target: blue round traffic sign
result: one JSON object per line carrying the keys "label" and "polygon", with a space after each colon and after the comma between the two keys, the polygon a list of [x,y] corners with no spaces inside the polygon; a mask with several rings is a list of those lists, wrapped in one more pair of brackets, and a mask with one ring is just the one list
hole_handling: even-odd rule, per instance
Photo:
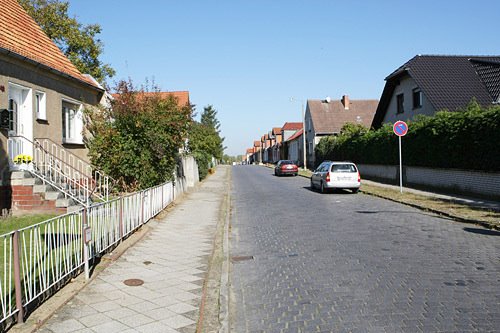
{"label": "blue round traffic sign", "polygon": [[394,133],[398,136],[405,136],[407,133],[408,129],[408,125],[403,121],[396,121],[398,122],[394,123],[393,128]]}

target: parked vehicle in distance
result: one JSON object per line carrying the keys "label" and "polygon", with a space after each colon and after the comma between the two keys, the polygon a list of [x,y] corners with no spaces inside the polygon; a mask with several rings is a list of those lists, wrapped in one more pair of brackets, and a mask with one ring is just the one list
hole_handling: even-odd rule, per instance
{"label": "parked vehicle in distance", "polygon": [[274,171],[275,176],[290,175],[297,176],[298,174],[298,168],[297,164],[293,161],[289,160],[281,160],[277,162]]}
{"label": "parked vehicle in distance", "polygon": [[323,161],[313,173],[310,180],[311,182],[311,189],[319,188],[321,193],[324,193],[330,189],[347,189],[352,191],[352,193],[357,193],[361,184],[361,179],[359,171],[356,165],[351,162],[345,162]]}

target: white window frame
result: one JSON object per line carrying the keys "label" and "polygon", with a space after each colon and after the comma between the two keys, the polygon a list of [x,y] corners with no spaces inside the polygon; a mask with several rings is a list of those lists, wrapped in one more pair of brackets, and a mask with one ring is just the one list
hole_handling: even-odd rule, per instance
{"label": "white window frame", "polygon": [[[63,99],[61,107],[62,123],[62,142],[69,144],[83,144],[83,137],[82,133],[83,129],[83,113],[82,111],[83,107],[81,103],[71,100]],[[67,106],[69,104],[75,107],[73,108],[68,108]],[[70,111],[73,111],[73,116],[71,117]]]}
{"label": "white window frame", "polygon": [[46,111],[46,95],[44,92],[40,91],[35,91],[34,98],[36,115],[37,119],[42,120],[47,120]]}

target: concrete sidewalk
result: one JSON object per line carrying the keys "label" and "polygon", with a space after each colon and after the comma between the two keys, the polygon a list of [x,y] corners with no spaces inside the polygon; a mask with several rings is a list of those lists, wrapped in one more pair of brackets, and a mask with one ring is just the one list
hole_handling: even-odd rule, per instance
{"label": "concrete sidewalk", "polygon": [[[208,275],[209,261],[212,255],[217,227],[221,229],[220,218],[220,209],[228,192],[230,167],[218,167],[216,172],[178,202],[174,209],[152,223],[152,230],[119,258],[100,273],[72,299],[56,312],[38,331],[43,333],[60,332],[174,332],[195,332],[200,315],[200,307],[203,307],[203,296],[205,279]],[[138,286],[127,286],[124,281],[132,279],[143,284]]]}

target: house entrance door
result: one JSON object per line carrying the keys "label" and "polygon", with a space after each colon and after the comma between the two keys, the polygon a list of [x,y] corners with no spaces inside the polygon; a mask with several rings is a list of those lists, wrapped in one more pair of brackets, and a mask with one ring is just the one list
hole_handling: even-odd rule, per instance
{"label": "house entrance door", "polygon": [[[10,115],[9,116],[9,128],[8,135],[12,140],[16,141],[17,148],[16,151],[17,154],[23,154],[32,155],[33,146],[29,143],[33,141],[33,118],[32,111],[31,90],[14,84],[9,84],[9,100],[8,107]],[[29,141],[24,140],[19,137],[23,137]],[[16,156],[11,156],[12,158]]]}

